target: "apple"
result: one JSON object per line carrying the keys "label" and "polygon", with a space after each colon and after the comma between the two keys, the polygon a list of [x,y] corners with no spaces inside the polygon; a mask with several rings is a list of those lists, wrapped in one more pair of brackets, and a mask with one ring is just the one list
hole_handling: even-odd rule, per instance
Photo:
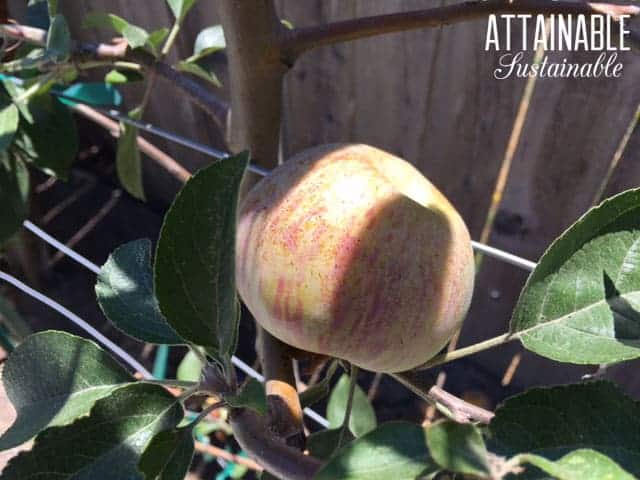
{"label": "apple", "polygon": [[423,364],[439,352],[461,326],[471,300],[474,281],[474,262],[469,233],[461,217],[441,192],[408,162],[374,147],[358,144],[335,144],[320,146],[303,151],[277,168],[250,191],[241,204],[237,225],[236,262],[237,287],[241,297],[259,324],[280,340],[299,349],[343,359],[367,370],[389,373],[408,370]]}

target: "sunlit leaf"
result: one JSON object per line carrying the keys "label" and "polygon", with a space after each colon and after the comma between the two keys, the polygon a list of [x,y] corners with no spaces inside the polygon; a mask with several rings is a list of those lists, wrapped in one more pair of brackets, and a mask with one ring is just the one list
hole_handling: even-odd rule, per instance
{"label": "sunlit leaf", "polygon": [[178,22],[182,22],[182,21],[186,15],[193,6],[197,0],[166,0]]}
{"label": "sunlit leaf", "polygon": [[145,45],[149,37],[148,32],[141,27],[131,24],[124,19],[114,14],[108,13],[90,13],[85,18],[83,24],[84,28],[106,28],[114,30],[125,38],[131,48],[135,49]]}
{"label": "sunlit leaf", "polygon": [[520,460],[535,466],[546,473],[538,475],[539,474],[527,470],[526,478],[530,480],[539,479],[547,479],[549,475],[558,480],[601,480],[605,479],[616,480],[633,480],[636,478],[624,470],[610,458],[596,451],[588,449],[580,449],[572,452],[555,461],[551,461],[543,457],[535,455],[522,455]]}
{"label": "sunlit leaf", "polygon": [[[349,421],[349,427],[352,433],[357,437],[359,437],[374,429],[377,424],[375,413],[366,395],[359,386],[356,386],[351,414]],[[330,396],[327,408],[327,417],[330,424],[330,428],[337,428],[343,424],[348,398],[350,380],[348,375],[344,374],[335,386]]]}
{"label": "sunlit leaf", "polygon": [[145,239],[130,242],[119,247],[111,254],[101,269],[96,286],[96,293],[98,301],[106,317],[117,327],[125,333],[139,340],[159,344],[179,344],[184,342],[167,322],[160,311],[158,303],[153,291],[153,275],[151,267],[151,242]]}
{"label": "sunlit leaf", "polygon": [[143,476],[137,468],[140,458],[148,444],[157,433],[173,428],[181,421],[183,414],[182,408],[174,396],[161,386],[142,383],[135,383],[116,390],[109,396],[97,401],[88,415],[69,425],[47,429],[37,436],[32,449],[13,458],[3,472],[3,480],[24,480],[28,478],[53,478],[67,480],[142,480]]}
{"label": "sunlit leaf", "polygon": [[189,350],[184,357],[178,366],[177,371],[177,379],[184,381],[200,381],[202,372],[203,364],[199,357],[191,350]]}
{"label": "sunlit leaf", "polygon": [[511,333],[520,338],[526,348],[546,357],[559,361],[582,364],[613,363],[640,357],[640,188],[616,195],[591,210],[556,240],[540,260],[522,292],[511,322]]}
{"label": "sunlit leaf", "polygon": [[17,417],[14,423],[0,438],[0,450],[11,448],[28,440],[47,427],[64,425],[81,416],[86,415],[97,400],[106,396],[122,385],[133,381],[133,377],[126,372],[112,357],[91,341],[62,332],[48,331],[32,335],[17,347],[7,360],[3,372],[2,380],[8,397],[17,413]]}
{"label": "sunlit leaf", "polygon": [[181,61],[175,66],[179,71],[186,72],[206,81],[219,88],[222,84],[214,73],[204,68],[198,64],[194,62],[188,61]]}
{"label": "sunlit leaf", "polygon": [[314,480],[361,480],[418,479],[435,472],[438,468],[429,457],[426,442],[426,431],[418,425],[405,422],[388,422],[341,448],[325,465],[314,478]]}
{"label": "sunlit leaf", "polygon": [[447,420],[436,423],[427,430],[427,442],[430,454],[434,461],[442,468],[452,472],[483,477],[489,476],[491,472],[488,461],[488,454],[481,434],[477,427],[471,424],[462,424]]}

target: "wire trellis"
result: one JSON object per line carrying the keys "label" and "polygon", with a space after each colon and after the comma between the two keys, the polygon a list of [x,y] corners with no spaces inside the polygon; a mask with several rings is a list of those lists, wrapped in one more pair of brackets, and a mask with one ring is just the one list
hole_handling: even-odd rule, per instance
{"label": "wire trellis", "polygon": [[[147,379],[154,378],[152,374],[133,357],[87,322],[54,300],[29,286],[6,272],[0,271],[0,279],[8,283],[67,318],[93,338],[102,344],[120,359]],[[144,122],[140,122],[117,110],[101,108],[73,97],[51,92],[55,95],[92,108],[118,121],[129,124],[150,133],[212,157],[218,160],[226,158],[231,154],[207,146]],[[23,227],[56,249],[96,275],[100,274],[101,268],[79,253],[58,240],[30,221],[23,221]],[[536,263],[511,253],[476,241],[472,241],[473,248],[477,251],[524,270],[531,271],[535,268]],[[236,368],[263,383],[264,377],[239,358],[233,356],[232,361]],[[329,421],[310,408],[305,408],[304,413],[324,428],[329,427]],[[262,176],[268,175],[269,170],[251,164],[247,169]]]}

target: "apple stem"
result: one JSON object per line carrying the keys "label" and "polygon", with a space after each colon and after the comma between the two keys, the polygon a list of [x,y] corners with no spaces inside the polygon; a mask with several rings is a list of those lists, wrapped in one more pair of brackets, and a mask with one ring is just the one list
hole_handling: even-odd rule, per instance
{"label": "apple stem", "polygon": [[349,428],[349,424],[353,403],[353,399],[357,382],[357,377],[359,372],[359,368],[351,363],[350,370],[350,380],[349,389],[345,414],[339,435],[338,439],[337,448],[338,450],[341,446],[344,438],[345,433]]}

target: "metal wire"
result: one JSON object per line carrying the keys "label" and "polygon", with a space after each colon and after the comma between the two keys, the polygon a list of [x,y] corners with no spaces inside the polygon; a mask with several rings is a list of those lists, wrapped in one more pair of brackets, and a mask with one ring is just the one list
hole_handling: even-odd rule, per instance
{"label": "metal wire", "polygon": [[472,240],[472,245],[474,249],[487,255],[505,262],[517,267],[530,271],[535,269],[537,264],[534,262],[510,253]]}
{"label": "metal wire", "polygon": [[[51,91],[50,93],[54,96],[87,106],[115,120],[135,127],[139,129],[199,152],[219,160],[230,157],[230,153],[222,151],[157,127],[149,123],[136,120],[118,110],[99,107],[89,103],[83,102],[73,96],[69,96],[59,92]],[[266,169],[255,165],[249,165],[248,170],[263,176],[265,176],[270,172]]]}
{"label": "metal wire", "polygon": [[0,279],[9,283],[20,290],[64,316],[97,340],[135,370],[140,372],[145,379],[154,378],[149,371],[135,359],[120,347],[96,329],[81,318],[49,297],[30,287],[14,277],[0,270]]}

